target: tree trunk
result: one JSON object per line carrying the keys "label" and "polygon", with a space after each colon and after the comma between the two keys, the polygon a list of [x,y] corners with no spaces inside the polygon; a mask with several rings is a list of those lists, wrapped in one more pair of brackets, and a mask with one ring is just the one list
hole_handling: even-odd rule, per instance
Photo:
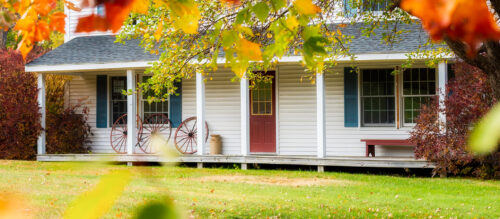
{"label": "tree trunk", "polygon": [[490,84],[492,87],[494,91],[494,95],[498,102],[500,99],[500,63],[495,63],[495,65],[499,65],[498,68],[492,69],[488,71],[490,72],[485,72],[488,76]]}
{"label": "tree trunk", "polygon": [[8,31],[0,30],[0,49],[4,49],[6,48],[7,36]]}

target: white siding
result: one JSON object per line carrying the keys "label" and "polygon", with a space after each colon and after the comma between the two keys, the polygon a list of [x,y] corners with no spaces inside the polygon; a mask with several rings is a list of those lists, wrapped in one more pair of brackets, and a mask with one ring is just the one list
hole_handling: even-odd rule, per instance
{"label": "white siding", "polygon": [[277,85],[278,95],[278,128],[279,146],[278,150],[280,155],[316,155],[316,91],[315,85],[307,78],[301,78],[306,75],[304,68],[298,65],[287,65],[279,66],[277,73],[278,81]]}
{"label": "white siding", "polygon": [[[316,92],[315,85],[305,76],[309,76],[300,65],[282,65],[277,68],[277,98],[278,110],[277,120],[278,154],[283,155],[301,155],[316,156]],[[326,103],[327,156],[365,156],[365,144],[359,141],[364,138],[386,138],[403,139],[408,137],[408,128],[399,130],[394,127],[378,128],[361,127],[357,128],[344,128],[344,99],[343,68],[339,67],[325,75]],[[234,75],[229,69],[222,69],[207,76],[206,89],[206,117],[211,134],[218,134],[222,136],[224,154],[240,154],[240,111],[239,82],[230,82]],[[69,96],[71,104],[75,104],[81,99],[86,99],[86,106],[90,108],[89,119],[93,134],[91,146],[94,153],[114,153],[109,142],[110,128],[96,128],[96,75],[101,74],[120,75],[125,76],[125,71],[121,72],[91,73],[84,73],[80,76],[75,76],[69,85]],[[182,91],[182,120],[196,115],[195,78],[183,80]],[[377,156],[412,156],[412,149],[405,147],[376,147]],[[175,130],[173,130],[171,139],[173,139]],[[209,143],[205,151],[209,151]]]}
{"label": "white siding", "polygon": [[[210,134],[216,134],[221,135],[223,148],[223,154],[240,154],[240,101],[239,82],[230,82],[234,75],[229,69],[222,69],[214,73],[213,73],[206,77],[207,79],[205,86],[206,98],[205,102],[206,112],[206,122],[208,123]],[[191,116],[196,116],[196,87],[195,78],[183,80],[183,94],[182,98],[183,108],[183,120]],[[209,152],[209,143],[207,143],[205,151]]]}
{"label": "white siding", "polygon": [[[359,141],[362,139],[404,139],[409,137],[408,129],[398,129],[395,127],[371,127],[349,128],[344,127],[344,85],[343,81],[344,73],[343,68],[336,68],[332,72],[328,72],[325,78],[326,106],[327,156],[365,156],[365,143]],[[405,156],[409,157],[413,155],[413,149],[408,147],[386,147],[376,146],[376,156]]]}

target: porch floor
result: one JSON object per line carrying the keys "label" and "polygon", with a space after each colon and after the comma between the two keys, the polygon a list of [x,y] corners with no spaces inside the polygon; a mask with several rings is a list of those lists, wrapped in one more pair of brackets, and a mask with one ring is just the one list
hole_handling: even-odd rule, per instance
{"label": "porch floor", "polygon": [[37,155],[37,160],[48,162],[52,161],[63,162],[69,162],[73,161],[78,162],[97,161],[120,162],[140,162],[177,163],[196,163],[200,164],[207,163],[223,163],[246,164],[296,165],[317,166],[358,167],[393,168],[434,168],[434,163],[424,160],[417,160],[413,158],[397,157],[338,157],[332,156],[324,158],[319,158],[311,156],[288,156],[266,155],[251,155],[247,156],[233,155],[185,155],[174,158],[168,158],[156,155],[138,154],[129,155],[125,154],[44,154],[42,155]]}

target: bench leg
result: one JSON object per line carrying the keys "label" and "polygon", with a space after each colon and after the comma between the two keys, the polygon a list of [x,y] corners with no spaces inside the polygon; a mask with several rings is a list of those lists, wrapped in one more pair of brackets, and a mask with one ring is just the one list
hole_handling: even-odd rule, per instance
{"label": "bench leg", "polygon": [[369,156],[371,153],[372,157],[375,157],[375,145],[366,145],[366,157],[370,157]]}

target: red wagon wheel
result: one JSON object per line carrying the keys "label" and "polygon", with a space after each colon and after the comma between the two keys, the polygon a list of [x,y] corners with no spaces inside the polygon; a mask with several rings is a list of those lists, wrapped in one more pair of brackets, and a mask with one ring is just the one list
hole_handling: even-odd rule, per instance
{"label": "red wagon wheel", "polygon": [[165,139],[167,143],[171,136],[171,129],[172,131],[171,123],[167,116],[163,114],[154,114],[144,119],[143,124],[143,128],[141,133],[138,139],[139,144],[139,148],[145,153],[156,153],[158,149],[153,147],[151,140],[152,135],[162,135]]}
{"label": "red wagon wheel", "polygon": [[[112,147],[114,151],[120,154],[125,154],[127,151],[127,137],[128,133],[127,120],[127,114],[123,114],[125,115],[120,116],[113,124],[110,137],[110,142]],[[137,120],[136,118],[138,133],[138,137],[140,137],[140,133],[142,133],[142,121],[138,115],[137,116]]]}
{"label": "red wagon wheel", "polygon": [[[190,117],[183,121],[179,126],[176,131],[174,141],[175,141],[175,145],[178,151],[184,154],[192,154],[197,152],[197,126],[196,117]],[[209,132],[208,125],[205,120],[205,127],[206,131],[205,136],[205,143],[208,139]]]}

